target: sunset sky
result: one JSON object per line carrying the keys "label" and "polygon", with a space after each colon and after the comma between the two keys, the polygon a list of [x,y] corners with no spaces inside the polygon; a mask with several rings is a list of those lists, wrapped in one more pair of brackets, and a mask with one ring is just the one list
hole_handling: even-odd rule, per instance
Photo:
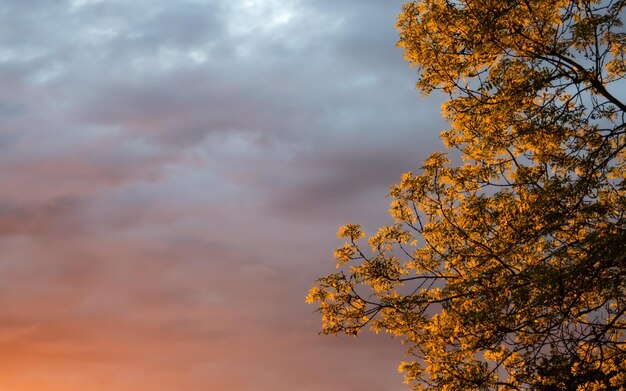
{"label": "sunset sky", "polygon": [[387,221],[388,189],[404,171],[416,170],[429,152],[441,148],[437,136],[444,127],[437,98],[424,100],[414,88],[416,74],[402,58],[394,25],[402,0],[0,0],[0,345],[0,391],[254,390],[299,391],[402,391],[407,389],[396,369],[404,354],[399,342],[383,335],[354,338],[319,336],[320,318],[303,299],[316,278],[335,270],[331,251],[342,243],[335,236],[339,224],[362,223],[369,232]]}

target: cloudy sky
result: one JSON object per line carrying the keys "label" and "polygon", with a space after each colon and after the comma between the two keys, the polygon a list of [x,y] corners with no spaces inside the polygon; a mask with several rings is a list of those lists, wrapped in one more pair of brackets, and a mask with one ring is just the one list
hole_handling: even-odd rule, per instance
{"label": "cloudy sky", "polygon": [[438,133],[443,127],[437,99],[424,100],[414,89],[415,73],[402,58],[394,25],[402,0],[0,0],[0,377],[0,389],[16,391],[237,390],[406,391],[396,367],[404,357],[398,341],[385,336],[319,337],[320,320],[303,298],[315,279],[334,270],[331,251],[341,243],[334,237],[339,224],[362,223],[371,231],[388,220],[386,191],[404,171],[415,170],[430,151],[439,148]]}

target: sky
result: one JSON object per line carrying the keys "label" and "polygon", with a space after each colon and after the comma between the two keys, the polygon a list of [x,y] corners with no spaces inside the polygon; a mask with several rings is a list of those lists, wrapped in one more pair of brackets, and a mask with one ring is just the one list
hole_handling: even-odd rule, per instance
{"label": "sky", "polygon": [[320,336],[320,316],[303,299],[316,278],[335,271],[332,250],[342,244],[335,235],[339,225],[359,222],[370,232],[389,222],[387,190],[406,171],[416,171],[427,154],[441,148],[437,135],[444,127],[437,98],[423,99],[414,87],[418,75],[403,59],[394,25],[402,0],[0,0],[0,243],[0,390],[23,391],[232,390],[407,391],[396,368],[405,355],[399,341],[384,335],[363,334],[360,338]]}

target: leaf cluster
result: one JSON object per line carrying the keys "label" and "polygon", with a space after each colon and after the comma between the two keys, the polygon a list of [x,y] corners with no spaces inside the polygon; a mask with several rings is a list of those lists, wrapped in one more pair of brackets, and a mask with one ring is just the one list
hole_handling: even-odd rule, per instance
{"label": "leaf cluster", "polygon": [[364,234],[358,225],[344,226],[338,233],[348,241],[335,252],[338,271],[320,279],[307,297],[308,303],[318,303],[325,333],[357,334],[366,327],[394,335],[405,342],[410,359],[399,366],[416,390],[626,390],[626,183],[626,147],[625,104],[615,91],[624,88],[626,39],[621,20],[626,1],[560,0],[422,0],[405,3],[398,22],[400,42],[408,61],[419,70],[418,89],[427,94],[435,90],[449,94],[442,110],[451,127],[441,134],[446,147],[458,150],[463,161],[453,164],[443,152],[434,153],[424,162],[420,174],[407,173],[390,189],[393,224],[382,227],[362,245]]}

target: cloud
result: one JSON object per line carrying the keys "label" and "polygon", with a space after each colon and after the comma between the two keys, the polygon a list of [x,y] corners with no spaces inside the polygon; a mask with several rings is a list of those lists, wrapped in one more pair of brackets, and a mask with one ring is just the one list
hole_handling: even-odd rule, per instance
{"label": "cloud", "polygon": [[439,144],[435,136],[445,126],[439,118],[438,102],[422,101],[413,89],[415,75],[402,61],[392,23],[402,1],[229,1],[91,0],[55,1],[33,0],[1,3],[0,48],[0,183],[0,380],[0,388],[15,390],[87,389],[96,391],[229,389],[234,390],[404,390],[395,368],[402,356],[392,340],[366,337],[363,341],[318,338],[319,318],[303,302],[307,288],[317,277],[331,270],[336,225],[353,221],[373,226],[386,222],[387,189],[404,171],[415,169],[430,150]]}

